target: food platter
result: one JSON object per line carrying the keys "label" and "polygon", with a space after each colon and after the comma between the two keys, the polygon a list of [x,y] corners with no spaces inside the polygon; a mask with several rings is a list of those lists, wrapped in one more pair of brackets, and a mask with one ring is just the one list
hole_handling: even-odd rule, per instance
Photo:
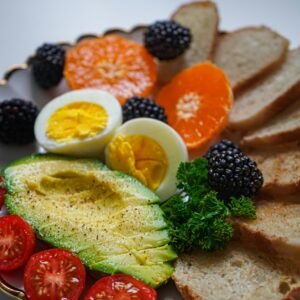
{"label": "food platter", "polygon": [[[41,109],[49,100],[66,92],[69,90],[65,81],[63,80],[60,85],[50,90],[46,91],[39,88],[33,79],[30,68],[31,59],[30,56],[25,64],[14,66],[5,73],[3,78],[0,82],[0,101],[14,97],[18,97],[32,101]],[[0,297],[2,299],[1,293],[3,293],[17,299],[26,299],[23,289],[22,276],[23,278],[23,270],[16,271],[10,272],[4,274],[0,274]],[[34,153],[44,152],[36,143],[24,146],[11,146],[1,145],[0,150],[0,166],[2,166],[6,163],[15,159]],[[113,34],[117,34],[138,42],[142,42],[143,32],[146,26],[140,24],[129,31],[127,31],[120,29],[110,29],[105,31],[102,35]],[[173,282],[171,280],[168,284],[162,287],[158,291],[158,295],[159,299],[177,300],[182,299]],[[83,34],[74,42],[77,43],[87,38],[96,38],[97,36],[93,34]],[[60,44],[67,48],[73,44],[66,42],[61,42]],[[0,212],[0,216],[5,215],[6,214],[4,207]]]}
{"label": "food platter", "polygon": [[[196,298],[214,299],[220,297],[221,287],[229,285],[235,297],[240,288],[242,298],[247,294],[252,299],[265,283],[251,276],[261,269],[257,261],[263,260],[263,272],[270,276],[279,299],[285,294],[286,299],[299,293],[298,282],[293,277],[299,271],[292,268],[286,277],[288,289],[283,291],[281,278],[278,283],[273,275],[273,266],[283,275],[286,266],[281,265],[281,258],[288,265],[298,257],[298,245],[290,245],[285,231],[280,228],[275,235],[269,230],[268,219],[291,228],[296,204],[288,197],[300,192],[299,143],[300,113],[300,48],[290,49],[287,39],[266,26],[246,27],[226,33],[219,30],[218,10],[214,2],[206,1],[182,5],[168,21],[157,21],[149,26],[139,25],[130,30],[110,29],[99,35],[83,34],[73,43],[43,44],[26,62],[7,71],[0,83],[0,181],[0,292],[17,299],[38,299],[42,297],[70,299],[119,299],[128,298],[174,300]],[[254,269],[244,281],[240,275],[241,264],[229,261],[238,254],[249,258]],[[220,272],[212,272],[224,263],[233,269]],[[286,249],[295,248],[295,256],[286,257]],[[278,299],[266,289],[264,298]],[[199,23],[192,18],[186,18],[186,14],[199,16]],[[270,265],[266,263],[278,256],[279,260]],[[291,235],[296,240],[300,234],[295,230]],[[269,244],[274,254],[265,253]],[[253,282],[253,292],[246,292]],[[200,37],[198,28],[205,28]],[[216,281],[211,273],[221,277]],[[283,77],[289,79],[281,85]],[[210,14],[208,27],[206,18]]]}

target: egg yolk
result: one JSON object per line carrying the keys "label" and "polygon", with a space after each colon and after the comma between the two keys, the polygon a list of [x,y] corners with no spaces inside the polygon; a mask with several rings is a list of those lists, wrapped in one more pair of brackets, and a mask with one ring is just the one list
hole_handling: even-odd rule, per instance
{"label": "egg yolk", "polygon": [[60,108],[54,112],[51,116],[48,121],[46,132],[48,138],[52,139],[58,142],[64,142],[69,141],[75,139],[82,139],[91,138],[96,136],[106,128],[108,121],[108,115],[105,109],[101,105],[93,103],[85,102],[74,102]]}
{"label": "egg yolk", "polygon": [[160,185],[166,174],[168,163],[166,154],[162,147],[154,140],[148,137],[139,135],[131,135],[127,136],[119,135],[108,145],[108,162],[111,168],[117,170],[121,171],[137,179],[152,190],[156,190]]}

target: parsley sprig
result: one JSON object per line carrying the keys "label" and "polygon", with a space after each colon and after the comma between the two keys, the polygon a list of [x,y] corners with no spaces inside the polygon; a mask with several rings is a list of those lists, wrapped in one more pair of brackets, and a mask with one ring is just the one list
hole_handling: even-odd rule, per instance
{"label": "parsley sprig", "polygon": [[243,196],[238,198],[232,198],[226,203],[218,198],[217,193],[211,189],[208,183],[208,161],[204,158],[199,158],[191,162],[181,163],[177,173],[177,187],[179,192],[166,201],[162,206],[169,223],[169,230],[171,238],[171,244],[178,253],[187,252],[195,248],[199,248],[209,251],[220,249],[233,237],[233,226],[228,222],[231,217],[244,217],[254,219],[256,218],[256,212],[255,207],[250,199]]}

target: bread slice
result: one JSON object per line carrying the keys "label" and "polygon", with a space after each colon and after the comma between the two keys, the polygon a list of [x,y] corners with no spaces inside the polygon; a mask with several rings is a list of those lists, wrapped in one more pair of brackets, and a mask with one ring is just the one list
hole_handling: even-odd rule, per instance
{"label": "bread slice", "polygon": [[205,252],[195,252],[191,254],[182,255],[177,262],[173,278],[178,289],[185,300],[234,300],[238,299],[243,300],[276,300],[299,299],[300,295],[300,291],[299,287],[300,279],[299,268],[298,270],[292,266],[279,260],[273,261],[266,255],[255,253],[236,242],[232,242],[225,250],[211,253]]}
{"label": "bread slice", "polygon": [[300,96],[296,101],[286,109],[261,127],[249,133],[242,139],[241,143],[246,146],[254,146],[256,147],[279,143],[290,142],[300,140]]}
{"label": "bread slice", "polygon": [[216,5],[210,1],[199,1],[186,4],[179,7],[171,17],[173,20],[190,29],[192,36],[192,41],[189,49],[180,57],[171,61],[160,62],[159,65],[158,78],[159,82],[166,83],[176,74],[183,69],[198,63],[211,59],[214,46],[217,35],[219,19]]}
{"label": "bread slice", "polygon": [[269,201],[257,201],[257,218],[254,220],[237,220],[235,225],[237,234],[243,241],[249,245],[253,245],[261,250],[265,251],[269,255],[277,256],[289,259],[300,265],[300,195],[298,198],[299,203],[288,203]]}
{"label": "bread slice", "polygon": [[276,147],[271,147],[263,149],[258,149],[250,151],[246,151],[249,156],[257,163],[259,169],[263,172],[264,182],[262,189],[262,192],[272,195],[287,195],[300,192],[300,142],[293,144],[288,144]]}
{"label": "bread slice", "polygon": [[214,55],[213,61],[225,71],[231,83],[232,87],[235,91],[248,84],[251,80],[256,79],[271,70],[282,62],[287,54],[289,42],[279,34],[264,26],[258,27],[250,27],[242,28],[230,33],[218,37],[217,44]]}
{"label": "bread slice", "polygon": [[261,125],[266,121],[281,111],[300,95],[300,48],[297,48],[288,52],[286,60],[282,65],[269,75],[254,83],[246,89],[239,95],[237,97],[230,115],[230,127],[242,130],[250,130]]}

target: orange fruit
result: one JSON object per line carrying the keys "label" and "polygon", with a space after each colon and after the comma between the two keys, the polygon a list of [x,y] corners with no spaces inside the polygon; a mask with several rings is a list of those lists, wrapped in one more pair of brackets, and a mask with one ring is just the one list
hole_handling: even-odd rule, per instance
{"label": "orange fruit", "polygon": [[210,63],[203,63],[191,67],[184,70],[175,76],[168,85],[162,88],[157,97],[157,102],[164,107],[167,114],[169,123],[181,136],[185,142],[189,150],[202,149],[223,130],[227,123],[230,109],[232,105],[232,91],[228,79],[221,69]]}
{"label": "orange fruit", "polygon": [[152,89],[156,81],[157,75],[157,67],[154,59],[143,46],[139,44],[116,35],[108,35],[93,39],[87,39],[82,41],[67,51],[64,72],[65,77],[71,89],[90,88],[98,88],[109,92],[118,98],[121,104],[125,102],[125,99],[134,96],[148,96]]}

